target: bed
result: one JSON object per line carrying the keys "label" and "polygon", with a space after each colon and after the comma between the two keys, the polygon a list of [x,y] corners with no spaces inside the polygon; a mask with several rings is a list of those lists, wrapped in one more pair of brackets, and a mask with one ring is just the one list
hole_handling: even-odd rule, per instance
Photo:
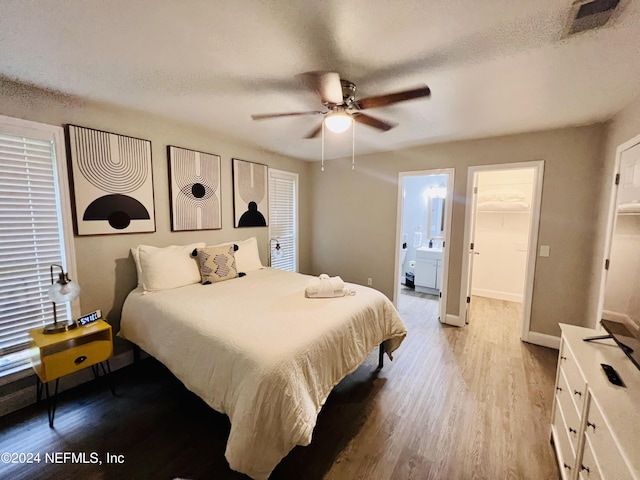
{"label": "bed", "polygon": [[389,356],[398,348],[406,334],[406,328],[391,302],[377,290],[353,284],[346,284],[355,294],[337,298],[315,299],[305,298],[304,292],[310,276],[268,268],[258,268],[239,278],[210,285],[192,284],[149,292],[141,285],[128,295],[122,311],[120,336],[132,342],[164,364],[187,387],[217,411],[228,415],[231,425],[225,456],[231,468],[258,480],[266,479],[284,456],[297,445],[309,445],[317,416],[333,387],[360,365],[370,352],[380,345]]}

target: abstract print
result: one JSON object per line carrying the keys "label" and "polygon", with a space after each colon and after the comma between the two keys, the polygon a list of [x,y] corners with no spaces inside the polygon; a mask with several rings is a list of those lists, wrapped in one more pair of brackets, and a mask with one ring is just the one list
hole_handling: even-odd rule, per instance
{"label": "abstract print", "polygon": [[220,157],[216,155],[190,150],[173,146],[168,147],[171,195],[172,231],[221,229],[220,177],[221,165]]}
{"label": "abstract print", "polygon": [[155,232],[154,202],[151,160],[151,142],[144,140],[96,130],[70,125],[68,129],[74,186],[76,217],[78,235],[141,232]]}
{"label": "abstract print", "polygon": [[235,227],[247,227],[268,226],[268,220],[267,167],[268,166],[237,159],[233,159],[234,197],[234,205]]}

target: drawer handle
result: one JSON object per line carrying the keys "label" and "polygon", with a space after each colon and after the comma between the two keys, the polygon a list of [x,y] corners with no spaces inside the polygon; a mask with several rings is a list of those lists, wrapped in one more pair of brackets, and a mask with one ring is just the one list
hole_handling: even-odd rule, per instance
{"label": "drawer handle", "polygon": [[587,471],[585,472],[590,473],[590,468],[583,465],[581,465],[581,470],[583,471]]}
{"label": "drawer handle", "polygon": [[575,434],[578,432],[574,429],[570,427],[569,428],[569,432]]}
{"label": "drawer handle", "polygon": [[87,357],[85,356],[78,356],[74,361],[75,364],[78,365],[82,363],[87,360]]}
{"label": "drawer handle", "polygon": [[569,464],[564,463],[564,468],[570,470],[571,470],[571,466],[567,465]]}
{"label": "drawer handle", "polygon": [[562,359],[560,360],[567,360],[567,358],[568,357],[564,356],[559,357]]}
{"label": "drawer handle", "polygon": [[574,394],[580,396],[582,396],[582,392],[575,390],[574,389]]}
{"label": "drawer handle", "polygon": [[556,391],[561,392],[562,392],[562,388],[560,387],[556,387]]}
{"label": "drawer handle", "polygon": [[596,426],[595,424],[588,421],[587,422],[587,427],[592,427],[594,431],[596,430]]}

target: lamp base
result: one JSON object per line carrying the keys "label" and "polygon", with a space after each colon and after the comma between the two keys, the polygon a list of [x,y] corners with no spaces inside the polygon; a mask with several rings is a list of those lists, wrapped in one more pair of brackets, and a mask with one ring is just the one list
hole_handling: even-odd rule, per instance
{"label": "lamp base", "polygon": [[57,322],[58,323],[53,323],[48,325],[44,327],[43,332],[45,334],[50,334],[61,333],[77,328],[77,323]]}

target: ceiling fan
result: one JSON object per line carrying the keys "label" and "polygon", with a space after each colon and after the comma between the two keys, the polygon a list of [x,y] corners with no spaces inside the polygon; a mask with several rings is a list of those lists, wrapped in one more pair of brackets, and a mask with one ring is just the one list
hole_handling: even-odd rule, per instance
{"label": "ceiling fan", "polygon": [[386,106],[405,101],[430,96],[430,88],[426,85],[408,90],[383,95],[367,97],[355,100],[356,85],[348,80],[340,79],[339,74],[334,72],[313,71],[300,74],[296,76],[307,87],[318,94],[325,110],[269,114],[260,114],[252,115],[252,120],[259,120],[282,117],[308,115],[321,115],[325,116],[322,123],[309,133],[305,138],[313,138],[321,134],[323,123],[329,130],[340,133],[348,129],[353,121],[358,122],[383,131],[388,131],[397,125],[360,112],[367,109]]}

